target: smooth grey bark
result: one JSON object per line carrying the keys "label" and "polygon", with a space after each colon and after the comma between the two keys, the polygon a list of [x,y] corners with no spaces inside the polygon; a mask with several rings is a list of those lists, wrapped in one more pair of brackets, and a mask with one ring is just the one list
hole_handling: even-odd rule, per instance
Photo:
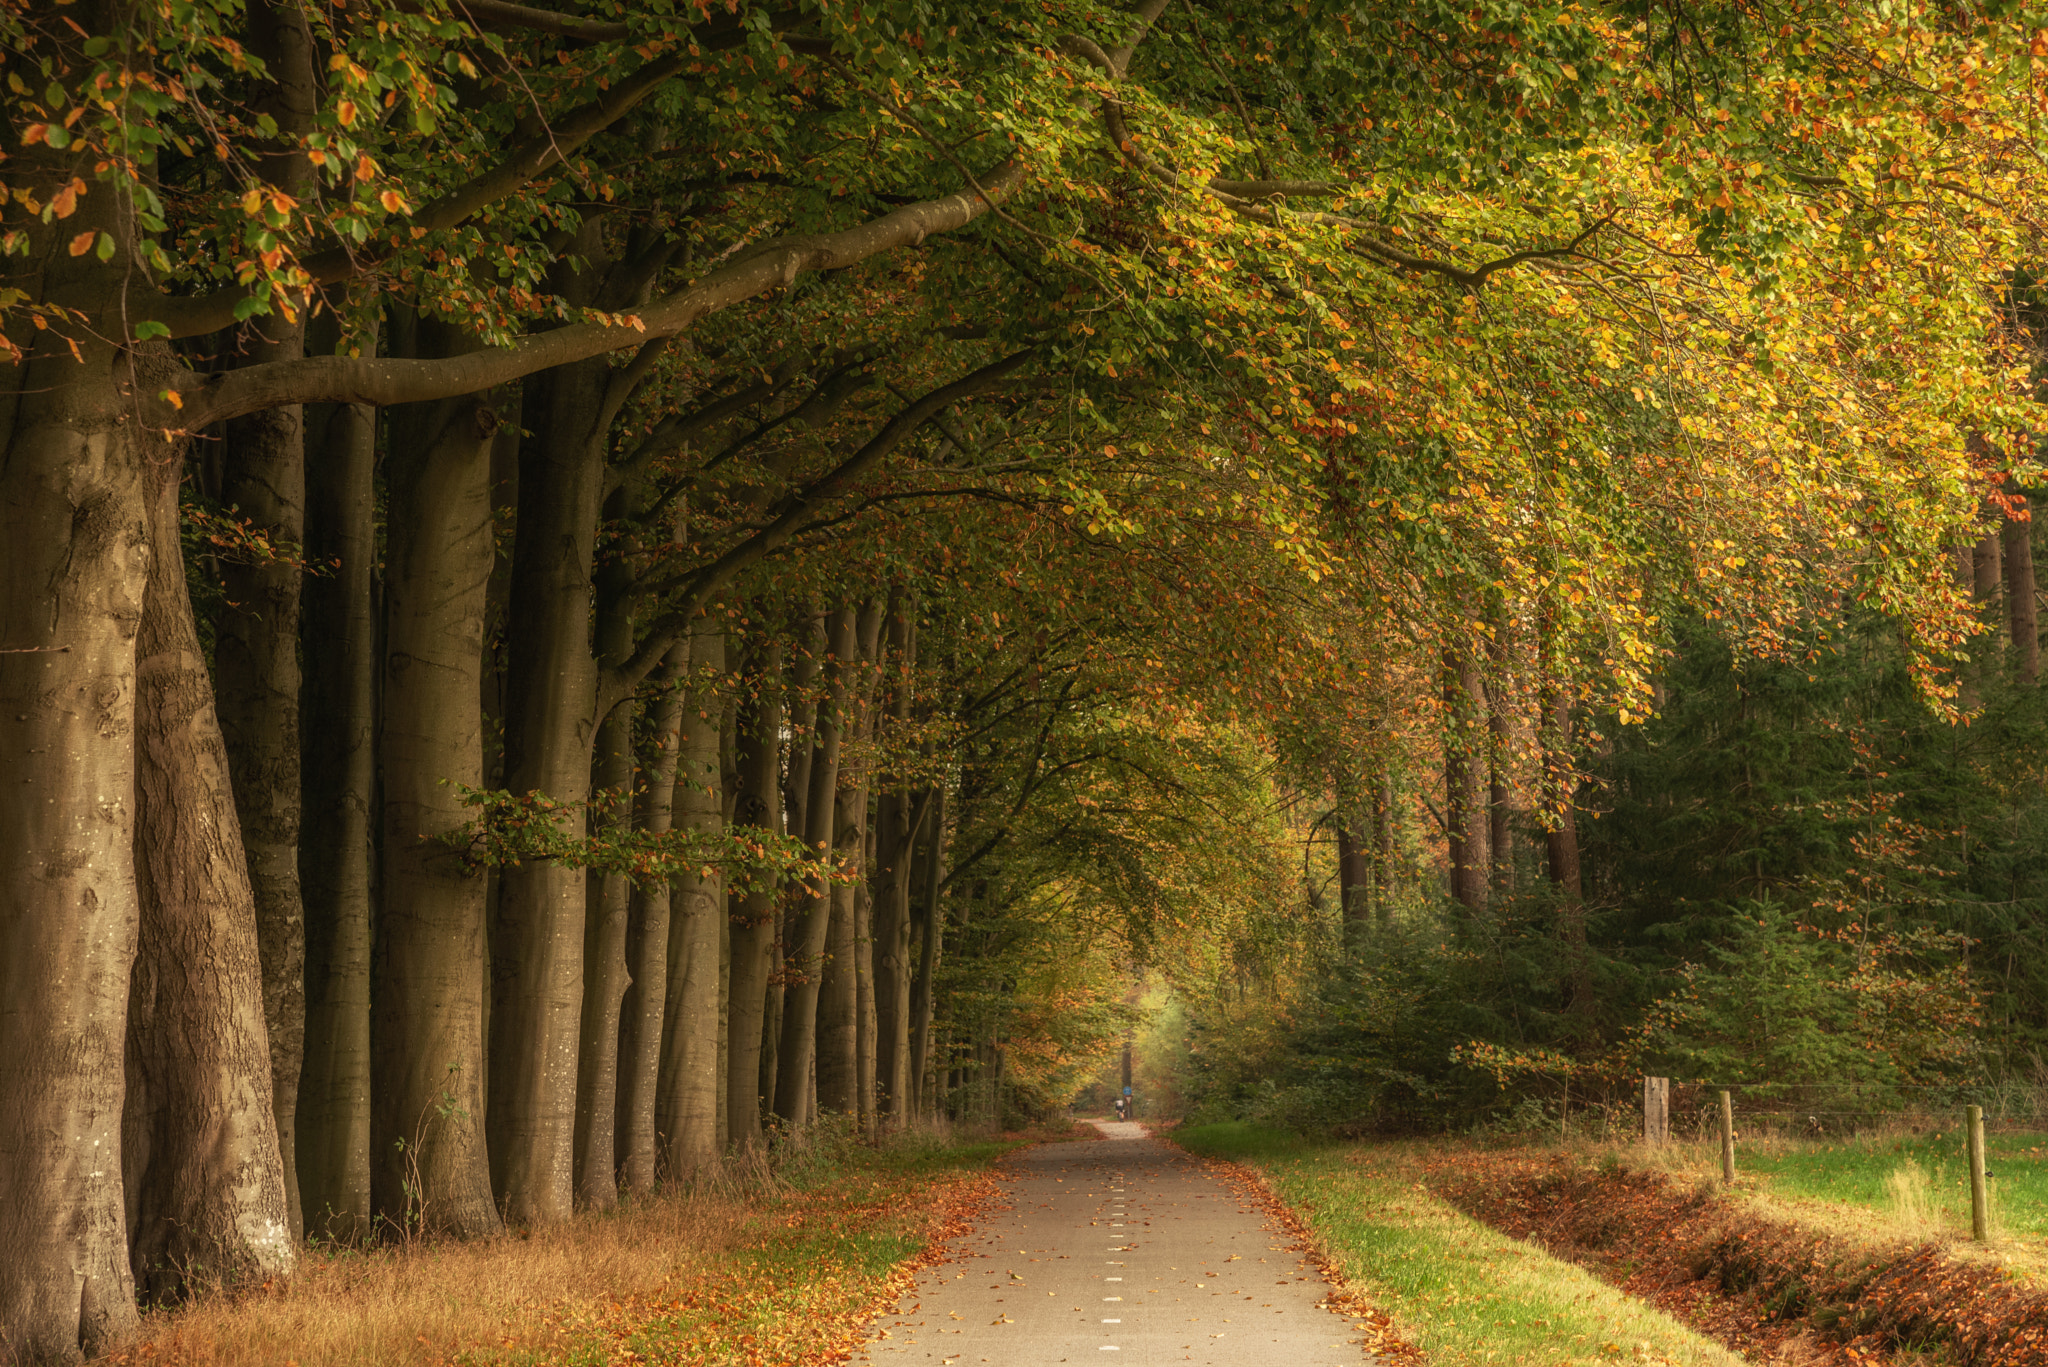
{"label": "smooth grey bark", "polygon": [[[657,1112],[662,1174],[672,1180],[688,1180],[719,1162],[718,1107],[718,1011],[723,988],[720,921],[727,915],[726,881],[722,867],[709,863],[675,877]],[[681,721],[681,746],[674,800],[676,829],[715,840],[724,830],[723,769],[721,755],[724,703],[719,691],[727,669],[725,634],[707,621],[691,639],[690,686]]]}
{"label": "smooth grey bark", "polygon": [[[831,918],[830,885],[821,872],[806,879],[791,922],[786,944],[785,985],[773,1112],[787,1125],[802,1126],[813,1118],[811,1103],[818,1031],[819,994]],[[835,804],[843,742],[849,719],[850,666],[856,655],[856,612],[847,606],[827,615],[829,658],[825,667],[826,693],[819,703],[816,746],[807,777],[803,838],[807,856],[823,861],[830,858],[834,841]]]}
{"label": "smooth grey bark", "polygon": [[[301,783],[299,629],[302,570],[288,559],[253,562],[231,559],[223,564],[223,590],[229,605],[217,622],[215,695],[253,887],[263,971],[262,996],[270,1043],[273,1099],[294,1236],[305,1229],[296,1172],[295,1129],[305,1024],[305,928],[299,873]],[[253,412],[224,425],[221,498],[283,549],[304,541],[305,442],[303,409],[288,403]],[[254,2],[247,7],[249,47],[264,63],[269,80],[258,87],[256,107],[275,121],[279,138],[259,159],[264,178],[292,198],[304,197],[313,173],[299,141],[311,127],[319,99],[311,34],[296,7]],[[287,317],[277,311],[243,326],[245,364],[289,363],[305,356],[306,309]]]}
{"label": "smooth grey bark", "polygon": [[1446,648],[1442,669],[1443,733],[1450,896],[1474,912],[1486,907],[1490,864],[1484,754],[1485,744],[1483,688],[1478,670],[1468,650]]}
{"label": "smooth grey bark", "polygon": [[172,466],[150,516],[150,573],[137,636],[136,709],[135,865],[140,911],[138,950],[130,985],[122,1153],[132,1260],[138,1289],[149,1299],[165,1301],[183,1296],[191,1272],[241,1285],[288,1274],[296,1263],[286,1176],[271,1093],[272,1069],[257,915],[224,749],[189,595],[180,547],[179,481]]}
{"label": "smooth grey bark", "polygon": [[827,797],[832,807],[831,860],[840,879],[829,886],[829,921],[819,976],[815,1054],[818,1109],[858,1116],[872,1106],[861,1092],[861,1069],[860,898],[867,838],[868,800],[865,752],[873,730],[875,670],[883,612],[883,600],[873,599],[855,615],[852,659],[842,659],[844,711],[842,750],[850,739],[852,760],[841,760],[837,781]]}
{"label": "smooth grey bark", "polygon": [[[730,958],[727,1027],[726,1109],[728,1141],[734,1149],[749,1149],[760,1144],[763,1101],[770,1092],[762,1086],[762,1043],[767,1032],[766,1005],[777,931],[777,898],[772,885],[758,885],[731,901]],[[756,647],[742,679],[737,723],[737,788],[733,822],[736,827],[752,829],[762,841],[781,836],[780,739],[782,715],[781,641],[772,639]]]}
{"label": "smooth grey bark", "polygon": [[[615,1126],[617,1113],[622,1011],[630,980],[627,953],[633,880],[624,874],[593,869],[588,872],[583,965],[585,976],[582,998],[574,1143],[577,1205],[586,1209],[610,1209],[618,1200]],[[636,707],[630,702],[615,707],[598,728],[591,781],[593,796],[602,805],[604,828],[594,833],[607,838],[633,822],[635,771],[632,737]]]}
{"label": "smooth grey bark", "polygon": [[2032,546],[2032,520],[2007,520],[2003,530],[2003,574],[2005,579],[2008,631],[2014,650],[2014,672],[2019,682],[2031,686],[2038,681],[2040,670],[2037,589]]}
{"label": "smooth grey bark", "polygon": [[296,1169],[306,1232],[348,1243],[370,1234],[370,987],[375,751],[376,628],[374,603],[376,410],[350,404],[310,411],[307,429],[314,455],[308,466],[306,544],[308,559],[332,567],[305,585],[301,637],[306,674],[302,690],[302,809],[310,818],[300,832],[299,857],[306,937],[305,1052],[299,1087]]}
{"label": "smooth grey bark", "polygon": [[485,594],[494,554],[488,456],[499,419],[480,397],[392,411],[384,655],[379,741],[383,791],[380,901],[373,973],[372,1181],[375,1206],[385,1217],[464,1238],[500,1230],[485,1136],[485,879],[446,838],[472,819],[455,785],[482,786],[483,755],[480,685]]}
{"label": "smooth grey bark", "polygon": [[933,1104],[927,1082],[932,1061],[931,1045],[935,981],[941,957],[943,934],[942,898],[945,884],[946,828],[946,795],[943,781],[932,792],[927,823],[928,837],[922,862],[923,884],[921,903],[919,957],[909,996],[911,1038],[909,1067],[913,1109],[930,1110]]}
{"label": "smooth grey bark", "polygon": [[[0,646],[0,756],[9,768],[0,788],[0,1251],[0,1351],[35,1361],[98,1355],[137,1327],[123,1199],[121,1123],[130,974],[139,926],[134,870],[136,637],[150,565],[144,470],[175,466],[180,454],[138,431],[127,386],[165,383],[176,366],[162,347],[119,353],[89,332],[80,337],[81,361],[55,329],[23,333],[27,359],[0,373]],[[1,279],[37,303],[97,311],[108,306],[89,257],[69,257],[56,237],[94,229],[133,240],[115,195],[90,195],[73,218],[50,227],[25,214],[11,220],[31,236],[27,250],[0,263]],[[83,139],[68,160],[46,149],[21,149],[10,174],[55,184],[93,173]]]}
{"label": "smooth grey bark", "polygon": [[[610,368],[596,359],[553,370],[528,384],[524,419],[533,434],[522,443],[509,615],[506,705],[506,788],[515,794],[542,794],[565,806],[558,819],[571,836],[584,835],[600,678],[592,640],[594,548],[603,489],[604,405]],[[502,870],[492,936],[489,1119],[495,1184],[506,1220],[522,1227],[569,1219],[576,1202],[575,1148],[588,880],[583,868],[536,858]]]}
{"label": "smooth grey bark", "polygon": [[[621,1008],[616,1143],[617,1178],[624,1192],[643,1193],[653,1189],[657,1176],[658,1138],[656,1108],[663,1020],[666,1004],[672,902],[671,883],[666,877],[634,880],[629,899],[626,954],[630,982]],[[640,779],[635,797],[635,824],[640,831],[659,837],[671,830],[690,644],[685,639],[672,646],[657,677],[653,699],[646,707],[638,745]]]}

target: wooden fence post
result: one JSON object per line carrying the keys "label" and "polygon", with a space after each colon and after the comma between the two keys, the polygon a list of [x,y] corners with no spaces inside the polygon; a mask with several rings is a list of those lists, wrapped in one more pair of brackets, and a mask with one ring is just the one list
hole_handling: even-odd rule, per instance
{"label": "wooden fence post", "polygon": [[1659,1147],[1669,1141],[1669,1078],[1644,1076],[1643,1081],[1643,1137],[1646,1144]]}
{"label": "wooden fence post", "polygon": [[1982,1106],[1971,1105],[1966,1108],[1967,1124],[1967,1147],[1971,1196],[1973,1238],[1979,1242],[1988,1242],[1989,1236],[1988,1195],[1985,1166],[1985,1143]]}
{"label": "wooden fence post", "polygon": [[1729,1090],[1719,1091],[1721,1152],[1724,1183],[1732,1183],[1735,1179],[1735,1158],[1732,1096]]}

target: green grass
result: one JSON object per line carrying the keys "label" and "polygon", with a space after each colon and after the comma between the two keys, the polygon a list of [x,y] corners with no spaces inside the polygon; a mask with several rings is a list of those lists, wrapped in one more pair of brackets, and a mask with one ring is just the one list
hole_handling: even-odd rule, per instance
{"label": "green grass", "polygon": [[1585,1271],[1475,1222],[1421,1189],[1416,1149],[1395,1145],[1321,1144],[1249,1124],[1221,1124],[1177,1130],[1173,1138],[1194,1153],[1239,1161],[1259,1172],[1320,1238],[1342,1270],[1437,1367],[1509,1363],[1561,1367],[1618,1362],[1682,1364],[1686,1367],[1737,1367],[1743,1359]]}
{"label": "green grass", "polygon": [[[1892,1184],[1892,1175],[1910,1163],[1926,1175],[1931,1212],[1942,1231],[1967,1233],[1971,1219],[1964,1135],[1959,1127],[1923,1135],[1893,1135],[1822,1142],[1770,1141],[1738,1148],[1738,1172],[1754,1179],[1771,1195],[1843,1203],[1896,1215],[1898,1202]],[[1994,1222],[2006,1236],[2038,1241],[2048,1237],[2048,1133],[2006,1133],[1987,1137],[1987,1157]]]}

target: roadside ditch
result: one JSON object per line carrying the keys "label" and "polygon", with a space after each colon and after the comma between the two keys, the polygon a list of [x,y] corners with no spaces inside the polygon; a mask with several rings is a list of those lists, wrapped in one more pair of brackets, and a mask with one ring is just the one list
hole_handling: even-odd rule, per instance
{"label": "roadside ditch", "polygon": [[1860,1243],[1764,1215],[1721,1193],[1716,1183],[1688,1183],[1657,1172],[1572,1157],[1463,1152],[1435,1155],[1426,1162],[1428,1190],[1473,1218],[1581,1266],[1755,1361],[1834,1367],[1855,1364],[1952,1364],[1956,1367],[2048,1367],[2048,1296],[1994,1264],[1953,1257],[1935,1243]]}

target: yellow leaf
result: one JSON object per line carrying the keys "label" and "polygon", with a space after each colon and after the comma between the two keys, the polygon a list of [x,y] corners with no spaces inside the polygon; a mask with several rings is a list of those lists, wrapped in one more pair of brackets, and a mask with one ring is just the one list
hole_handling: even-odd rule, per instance
{"label": "yellow leaf", "polygon": [[182,409],[182,396],[176,391],[172,389],[165,389],[159,393],[159,398],[168,403],[175,409]]}

